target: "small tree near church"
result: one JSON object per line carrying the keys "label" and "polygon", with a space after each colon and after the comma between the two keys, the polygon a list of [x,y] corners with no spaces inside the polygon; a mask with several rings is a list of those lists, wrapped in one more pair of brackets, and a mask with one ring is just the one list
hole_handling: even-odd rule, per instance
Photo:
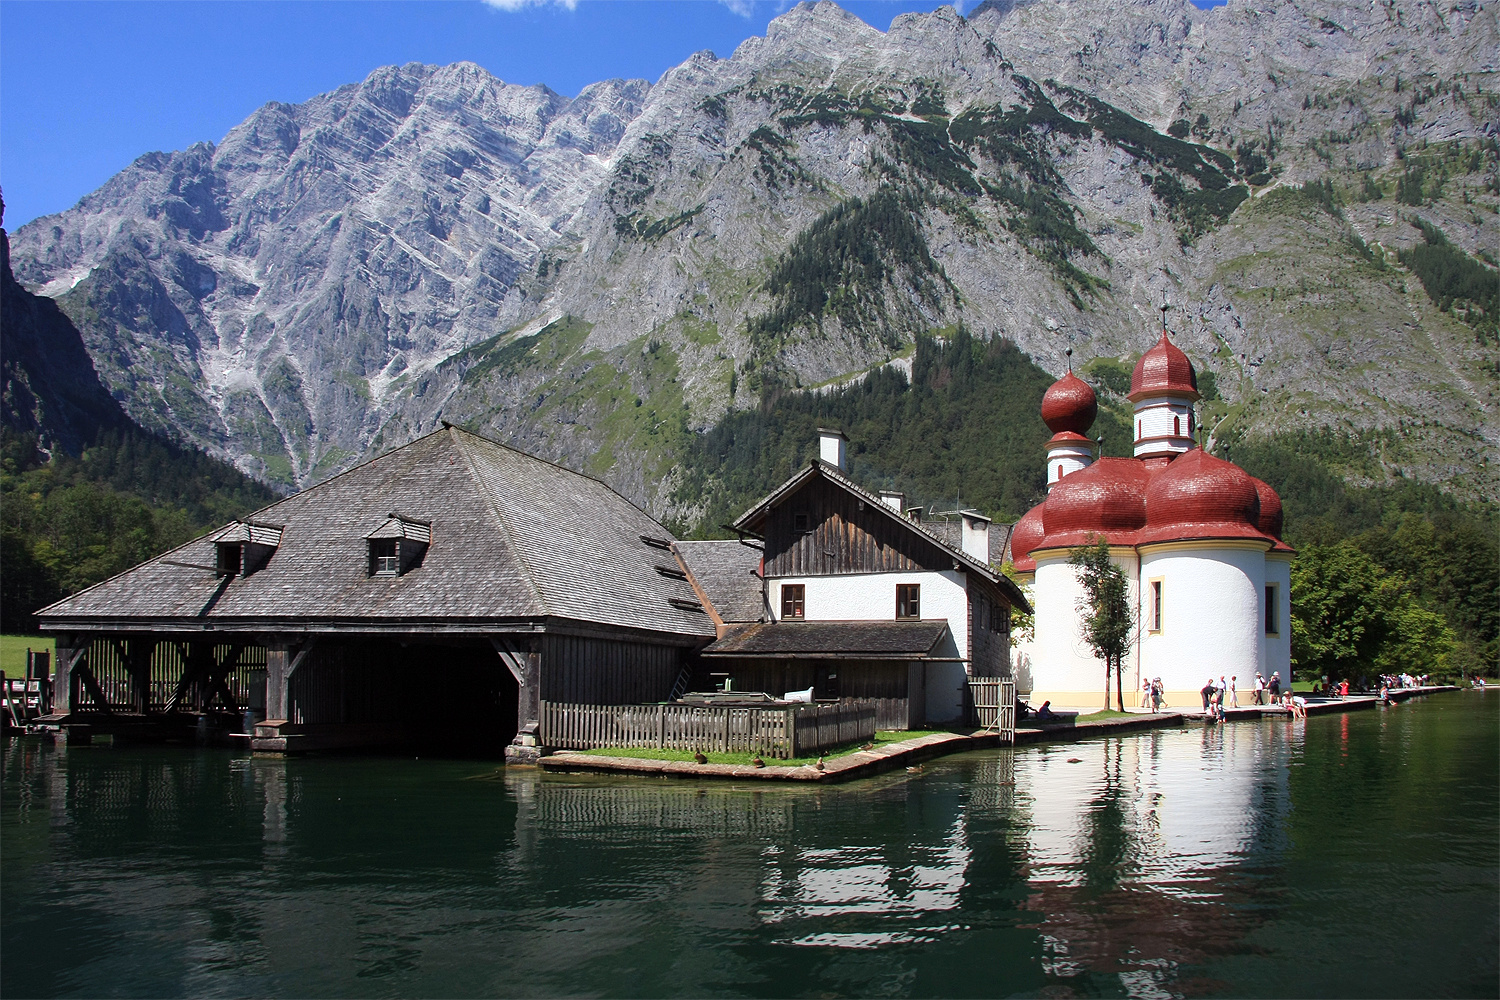
{"label": "small tree near church", "polygon": [[1109,710],[1109,680],[1112,671],[1115,678],[1118,710],[1124,712],[1122,671],[1124,657],[1132,642],[1133,625],[1124,574],[1110,559],[1108,542],[1097,535],[1090,544],[1074,551],[1069,561],[1076,568],[1084,592],[1078,602],[1084,638],[1099,659],[1104,660],[1106,665],[1104,708]]}

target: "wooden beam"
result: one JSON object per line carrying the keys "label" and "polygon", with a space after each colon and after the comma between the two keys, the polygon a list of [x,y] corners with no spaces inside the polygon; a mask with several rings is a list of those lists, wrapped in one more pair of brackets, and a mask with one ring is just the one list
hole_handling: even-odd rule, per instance
{"label": "wooden beam", "polygon": [[77,675],[97,707],[107,715],[114,715],[113,710],[97,679],[86,662],[81,662],[74,665],[72,672]]}

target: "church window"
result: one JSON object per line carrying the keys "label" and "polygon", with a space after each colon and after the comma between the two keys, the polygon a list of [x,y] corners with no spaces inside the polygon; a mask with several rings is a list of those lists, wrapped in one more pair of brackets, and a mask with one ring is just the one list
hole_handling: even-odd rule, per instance
{"label": "church window", "polygon": [[1274,584],[1267,584],[1265,588],[1265,633],[1269,636],[1279,636],[1278,603],[1278,587]]}
{"label": "church window", "polygon": [[1150,632],[1161,632],[1163,620],[1163,580],[1158,579],[1150,581],[1151,595],[1151,605],[1149,615],[1150,621],[1149,628]]}
{"label": "church window", "polygon": [[896,588],[896,618],[901,619],[920,619],[920,584],[899,584]]}
{"label": "church window", "polygon": [[781,589],[782,609],[782,619],[803,619],[805,615],[805,585],[798,584],[796,585],[782,585]]}
{"label": "church window", "polygon": [[1174,416],[1173,431],[1174,436],[1180,436],[1181,432],[1181,420],[1180,416]]}

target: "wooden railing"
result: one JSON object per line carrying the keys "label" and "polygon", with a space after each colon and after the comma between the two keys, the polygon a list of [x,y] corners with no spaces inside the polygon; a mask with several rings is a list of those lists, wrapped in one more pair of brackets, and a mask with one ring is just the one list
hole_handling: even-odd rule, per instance
{"label": "wooden railing", "polygon": [[751,753],[783,759],[809,755],[843,744],[874,738],[877,711],[873,706],[844,704],[753,707],[666,704],[644,705],[606,705],[541,703],[539,742],[546,747],[577,749],[610,747],[683,750],[730,753]]}
{"label": "wooden railing", "polygon": [[998,731],[1002,739],[1013,743],[1015,731],[1015,682],[1008,678],[970,678],[968,682],[973,716],[973,724],[985,729]]}

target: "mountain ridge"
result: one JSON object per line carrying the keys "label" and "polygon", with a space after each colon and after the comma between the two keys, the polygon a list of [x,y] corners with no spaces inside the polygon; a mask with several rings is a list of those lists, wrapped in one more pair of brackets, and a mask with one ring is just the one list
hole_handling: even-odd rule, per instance
{"label": "mountain ridge", "polygon": [[1204,407],[1207,426],[1233,436],[1321,426],[1399,431],[1381,473],[1413,475],[1494,498],[1496,356],[1472,305],[1444,308],[1398,259],[1432,226],[1476,267],[1496,241],[1494,7],[1480,3],[1359,8],[1320,2],[1259,12],[1244,1],[1206,12],[1173,0],[1154,0],[1115,14],[1088,0],[902,15],[883,33],[825,0],[795,7],[724,59],[698,52],[655,81],[601,81],[572,98],[502,83],[475,65],[389,67],[300,105],[266,104],[217,144],[145,156],[67,212],[31,222],[15,235],[18,277],[72,315],[107,386],[137,421],[208,449],[282,488],[308,483],[449,418],[600,475],[657,514],[673,513],[677,461],[694,435],[777,392],[848,378],[904,353],[917,336],[958,329],[1012,340],[1055,373],[1068,346],[1079,358],[1128,359],[1149,346],[1158,302],[1174,302],[1174,334],[1224,394]]}

